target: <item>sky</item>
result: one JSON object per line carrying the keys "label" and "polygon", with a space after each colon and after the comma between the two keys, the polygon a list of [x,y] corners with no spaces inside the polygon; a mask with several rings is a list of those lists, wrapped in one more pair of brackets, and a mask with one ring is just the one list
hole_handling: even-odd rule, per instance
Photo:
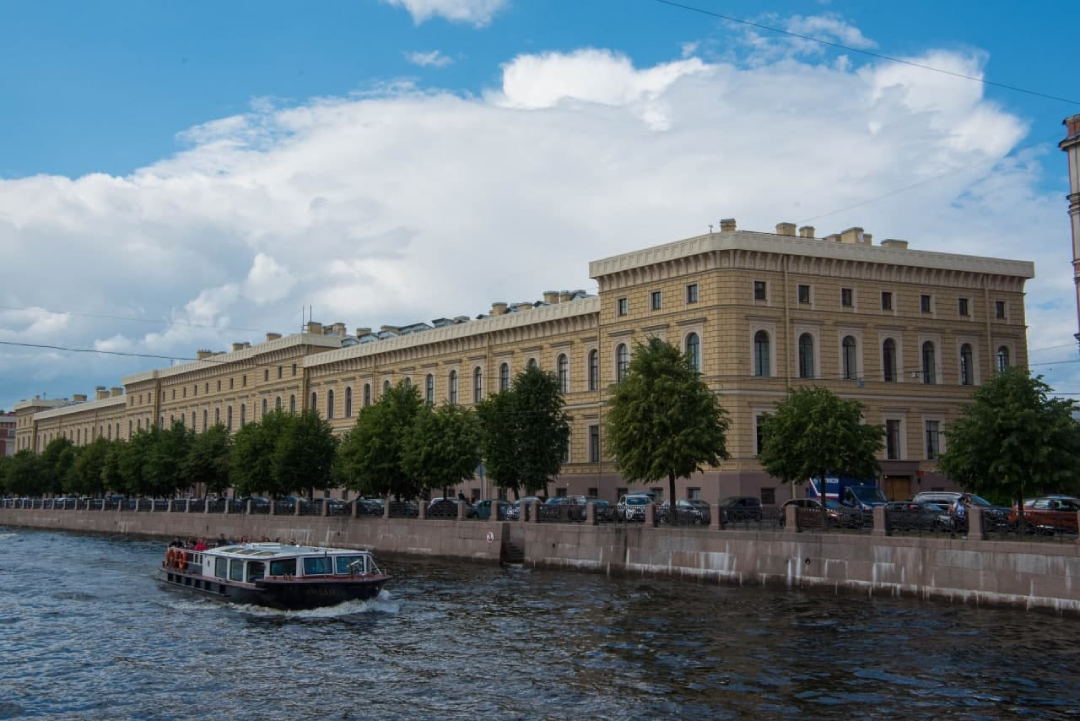
{"label": "sky", "polygon": [[[0,0],[0,409],[32,396],[63,397],[117,384],[121,376],[277,332],[297,332],[308,306],[320,322],[374,327],[486,312],[493,301],[532,301],[546,289],[595,289],[587,262],[705,232],[722,217],[735,217],[742,229],[769,231],[782,220],[816,226],[820,237],[852,226],[923,249],[1035,261],[1037,278],[1027,284],[1028,338],[1033,365],[1059,392],[1080,394],[1065,155],[1058,148],[1065,117],[1080,112],[1073,54],[1080,6],[1063,0],[1019,8],[1015,3],[684,0],[686,5],[847,47],[828,46],[651,0],[355,0],[351,2],[21,2]],[[865,54],[884,55],[996,83],[990,85]],[[49,345],[100,351],[87,354],[13,344]]]}

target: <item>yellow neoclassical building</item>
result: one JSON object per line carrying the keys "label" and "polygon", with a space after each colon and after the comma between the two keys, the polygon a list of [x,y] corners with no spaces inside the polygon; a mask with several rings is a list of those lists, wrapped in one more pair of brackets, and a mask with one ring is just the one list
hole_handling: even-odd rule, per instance
{"label": "yellow neoclassical building", "polygon": [[[238,343],[227,353],[201,352],[197,361],[122,378],[123,391],[100,389],[94,401],[25,401],[16,405],[18,448],[39,448],[61,434],[82,445],[98,435],[126,438],[140,428],[180,421],[199,431],[219,421],[235,429],[274,408],[318,410],[340,433],[351,427],[359,410],[396,382],[412,383],[429,402],[471,405],[503,387],[529,363],[558,375],[572,420],[572,447],[551,492],[594,495],[613,501],[627,487],[604,450],[605,402],[638,343],[656,335],[688,352],[731,416],[728,463],[678,483],[678,495],[714,501],[729,495],[754,495],[767,504],[786,501],[791,491],[763,472],[757,462],[758,420],[793,386],[819,384],[865,404],[867,420],[887,428],[881,463],[886,494],[896,498],[948,485],[934,467],[945,442],[944,430],[976,387],[1004,366],[1027,364],[1024,282],[1035,275],[1031,262],[924,251],[892,239],[877,243],[859,227],[820,239],[811,228],[781,222],[772,233],[737,230],[734,220],[724,220],[719,231],[592,262],[589,270],[600,291],[547,292],[537,303],[497,303],[474,319],[462,317],[348,333],[344,324],[308,323],[305,332],[283,337],[272,333],[260,344]],[[481,478],[466,485],[466,493],[481,494]]]}

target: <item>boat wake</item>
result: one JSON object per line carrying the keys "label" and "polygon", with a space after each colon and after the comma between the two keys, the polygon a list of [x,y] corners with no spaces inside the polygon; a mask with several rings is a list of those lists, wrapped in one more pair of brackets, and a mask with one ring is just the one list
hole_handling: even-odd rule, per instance
{"label": "boat wake", "polygon": [[1,534],[0,535],[0,541],[5,540],[16,537],[19,534],[15,533],[3,533]]}
{"label": "boat wake", "polygon": [[367,613],[383,613],[395,615],[400,611],[400,602],[393,599],[388,591],[382,590],[375,599],[347,601],[333,606],[302,610],[282,610],[248,604],[228,604],[231,608],[251,616],[266,618],[284,618],[307,619],[336,618]]}

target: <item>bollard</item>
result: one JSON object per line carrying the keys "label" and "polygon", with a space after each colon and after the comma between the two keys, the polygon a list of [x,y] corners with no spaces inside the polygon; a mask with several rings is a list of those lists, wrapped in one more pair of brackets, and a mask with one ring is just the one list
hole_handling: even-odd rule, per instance
{"label": "bollard", "polygon": [[460,498],[457,502],[457,520],[462,521],[466,520],[466,501]]}
{"label": "bollard", "polygon": [[709,528],[713,530],[718,530],[722,529],[722,510],[720,504],[710,504],[710,519]]}
{"label": "bollard", "polygon": [[191,513],[191,500],[193,500],[189,497],[186,501],[185,509],[184,513]]}
{"label": "bollard", "polygon": [[293,516],[301,516],[302,499],[300,497],[296,497],[296,501],[295,502]]}
{"label": "bollard", "polygon": [[204,499],[204,508],[203,513],[206,514],[210,513],[211,505],[211,501],[207,495]]}
{"label": "bollard", "polygon": [[384,499],[383,519],[390,519],[390,506],[391,502],[389,498]]}
{"label": "bollard", "polygon": [[986,537],[985,532],[984,521],[981,507],[972,504],[966,510],[968,527],[967,532],[967,539],[972,540],[985,540]]}
{"label": "bollard", "polygon": [[359,513],[360,501],[360,497],[356,497],[352,503],[352,510],[351,514],[354,519],[358,517]]}
{"label": "bollard", "polygon": [[873,507],[872,512],[872,517],[873,525],[871,535],[876,536],[888,536],[889,532],[887,527],[886,510],[885,506],[881,505]]}
{"label": "bollard", "polygon": [[784,518],[784,532],[796,533],[799,532],[798,521],[798,508],[794,503],[783,508]]}
{"label": "bollard", "polygon": [[597,524],[595,503],[591,500],[586,502],[585,525],[595,525]]}
{"label": "bollard", "polygon": [[273,516],[277,515],[276,500],[277,499],[271,498],[269,502],[269,515]]}
{"label": "bollard", "polygon": [[428,502],[421,499],[418,504],[418,520],[425,520],[427,515]]}
{"label": "bollard", "polygon": [[530,522],[534,523],[539,522],[539,503],[536,499],[529,502],[529,514]]}
{"label": "bollard", "polygon": [[246,504],[246,508],[245,510],[247,515],[251,515],[253,512],[254,504],[253,500],[249,498]]}
{"label": "bollard", "polygon": [[322,502],[321,512],[321,516],[325,517],[329,515],[329,498],[324,498]]}
{"label": "bollard", "polygon": [[647,503],[645,506],[644,525],[649,526],[656,526],[656,511],[654,503]]}

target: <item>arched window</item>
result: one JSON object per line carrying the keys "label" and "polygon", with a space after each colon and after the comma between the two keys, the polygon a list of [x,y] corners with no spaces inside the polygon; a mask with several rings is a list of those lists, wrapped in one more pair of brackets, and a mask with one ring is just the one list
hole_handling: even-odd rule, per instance
{"label": "arched window", "polygon": [[282,408],[282,399],[279,395],[275,400],[275,410],[281,410]]}
{"label": "arched window", "polygon": [[191,428],[193,431],[196,430],[196,412],[192,410],[191,417]]}
{"label": "arched window", "polygon": [[107,428],[107,437],[110,441],[113,438],[112,431],[113,429],[112,424],[110,424]]}
{"label": "arched window", "polygon": [[371,387],[370,383],[365,383],[363,391],[363,405],[366,407],[371,405],[372,398]]}
{"label": "arched window", "polygon": [[243,428],[246,423],[246,404],[241,404],[240,409],[240,427]]}
{"label": "arched window", "polygon": [[391,384],[390,380],[386,379],[388,380],[384,380],[383,387],[383,392],[384,394],[390,390],[391,388]]}
{"label": "arched window", "polygon": [[456,370],[451,370],[448,379],[448,400],[451,405],[456,405],[458,401],[458,375]]}
{"label": "arched window", "polygon": [[770,339],[768,333],[763,330],[758,330],[754,337],[754,375],[760,377],[767,377],[771,375],[770,344]]}
{"label": "arched window", "polygon": [[882,348],[883,380],[886,382],[896,382],[897,378],[896,357],[896,345],[893,339],[889,338],[884,341]]}
{"label": "arched window", "polygon": [[430,405],[434,405],[435,400],[434,379],[433,374],[428,374],[425,379],[425,401]]}
{"label": "arched window", "polygon": [[530,358],[527,364],[527,368],[534,369],[538,369],[538,361],[534,358]]}
{"label": "arched window", "polygon": [[120,440],[121,431],[121,427],[119,422],[117,422],[115,426],[115,435],[116,439]]}
{"label": "arched window", "polygon": [[328,419],[334,419],[334,392],[332,389],[327,391],[327,411],[326,415]]}
{"label": "arched window", "polygon": [[233,421],[233,409],[231,405],[226,408],[226,426],[228,430],[232,431]]}
{"label": "arched window", "polygon": [[599,361],[598,350],[594,349],[589,352],[588,359],[588,386],[590,391],[594,391],[598,390],[599,380]]}
{"label": "arched window", "polygon": [[347,387],[345,391],[345,418],[352,418],[352,387]]}
{"label": "arched window", "polygon": [[809,333],[804,333],[799,337],[798,344],[798,358],[799,378],[809,379],[814,377],[814,343],[813,338]]}
{"label": "arched window", "polygon": [[312,410],[317,412],[317,392],[312,392],[310,398],[310,403],[309,408]]}
{"label": "arched window", "polygon": [[411,389],[412,385],[411,377],[405,377],[403,382],[406,389]]}
{"label": "arched window", "polygon": [[960,353],[960,376],[962,385],[974,385],[973,360],[973,354],[971,344],[966,343],[961,346]]}
{"label": "arched window", "polygon": [[629,367],[629,354],[628,347],[624,344],[619,344],[616,349],[616,381],[620,382],[624,379]]}
{"label": "arched window", "polygon": [[202,427],[204,431],[208,428],[208,411],[204,408],[203,414],[203,418]]}
{"label": "arched window", "polygon": [[846,380],[856,380],[858,371],[857,367],[856,348],[857,348],[855,339],[851,336],[845,336],[842,341],[842,366],[843,378]]}
{"label": "arched window", "polygon": [[700,372],[700,337],[695,333],[689,333],[685,340],[685,353],[692,369],[696,372]]}
{"label": "arched window", "polygon": [[567,356],[564,354],[560,354],[557,359],[557,375],[560,392],[565,395],[569,392],[569,365]]}
{"label": "arched window", "polygon": [[215,408],[214,421],[215,425],[219,425],[221,421],[220,416],[220,407],[216,407],[218,408]]}
{"label": "arched window", "polygon": [[479,367],[475,367],[473,374],[473,403],[480,403],[482,399],[482,369]]}
{"label": "arched window", "polygon": [[1001,373],[1008,369],[1010,365],[1009,350],[1006,346],[1000,346],[996,355],[998,372]]}
{"label": "arched window", "polygon": [[499,374],[499,390],[501,391],[509,389],[510,383],[510,369],[509,364],[504,362],[500,365]]}
{"label": "arched window", "polygon": [[290,414],[295,414],[296,410],[296,399],[295,395],[290,395],[289,406],[289,410]]}
{"label": "arched window", "polygon": [[922,375],[924,384],[936,384],[936,359],[934,346],[931,341],[925,341],[922,347]]}
{"label": "arched window", "polygon": [[269,406],[267,398],[262,398],[262,417],[265,417],[268,413]]}

